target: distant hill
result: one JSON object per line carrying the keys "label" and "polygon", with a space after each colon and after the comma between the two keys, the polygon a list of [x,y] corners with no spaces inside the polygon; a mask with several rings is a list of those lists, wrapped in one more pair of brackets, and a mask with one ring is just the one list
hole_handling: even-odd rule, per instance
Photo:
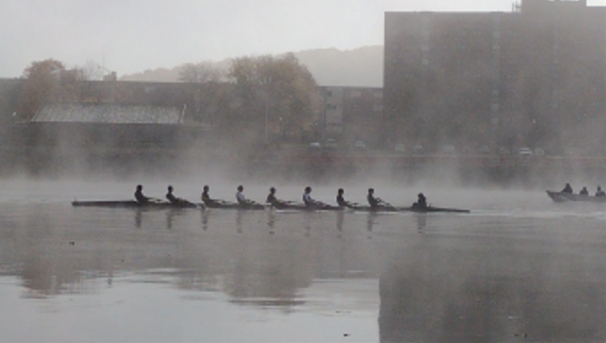
{"label": "distant hill", "polygon": [[[342,51],[334,48],[324,49],[308,50],[294,53],[301,63],[306,66],[313,75],[319,85],[328,86],[349,86],[372,87],[382,87],[383,81],[383,46],[369,46],[351,50]],[[127,81],[179,82],[179,73],[183,65],[179,65],[171,69],[161,68],[123,76],[119,79]],[[217,67],[225,70],[229,67],[230,59],[211,63]]]}

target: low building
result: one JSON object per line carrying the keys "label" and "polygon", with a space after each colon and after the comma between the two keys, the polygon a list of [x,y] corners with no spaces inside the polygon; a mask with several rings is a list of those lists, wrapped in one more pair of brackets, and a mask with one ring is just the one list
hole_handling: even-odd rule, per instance
{"label": "low building", "polygon": [[28,146],[57,147],[87,149],[123,149],[170,148],[179,146],[186,139],[196,138],[196,134],[191,126],[183,125],[183,119],[186,109],[170,106],[124,105],[84,104],[47,104],[35,115],[29,123],[19,124],[23,143]]}

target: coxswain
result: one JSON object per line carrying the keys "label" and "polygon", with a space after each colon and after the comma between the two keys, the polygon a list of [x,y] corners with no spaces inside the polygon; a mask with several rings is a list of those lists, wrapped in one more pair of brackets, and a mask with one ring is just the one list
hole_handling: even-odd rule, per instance
{"label": "coxswain", "polygon": [[573,190],[570,184],[568,183],[567,182],[565,188],[560,192],[563,193],[567,193],[572,194],[573,192]]}
{"label": "coxswain", "polygon": [[586,187],[583,187],[581,191],[580,190],[579,194],[582,195],[588,196],[589,194],[589,193]]}
{"label": "coxswain", "polygon": [[595,196],[598,197],[604,197],[606,196],[606,192],[604,192],[601,188],[601,186],[598,186],[597,189]]}
{"label": "coxswain", "polygon": [[150,200],[150,198],[145,196],[142,191],[143,191],[143,186],[141,185],[137,185],[136,187],[136,191],[134,194],[134,196],[136,200],[139,204],[145,204],[149,202]]}
{"label": "coxswain", "polygon": [[343,208],[344,207],[351,207],[352,205],[344,199],[344,191],[341,187],[339,190],[338,188],[338,193],[336,199],[338,206]]}

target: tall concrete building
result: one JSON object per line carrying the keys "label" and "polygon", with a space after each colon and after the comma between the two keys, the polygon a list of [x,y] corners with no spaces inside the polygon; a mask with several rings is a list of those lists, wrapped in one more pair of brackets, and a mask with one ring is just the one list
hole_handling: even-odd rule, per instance
{"label": "tall concrete building", "polygon": [[323,117],[324,125],[325,138],[330,138],[337,139],[341,145],[353,145],[355,141],[362,140],[372,147],[379,146],[384,128],[383,105],[383,94],[382,89],[370,87],[350,87],[333,86],[329,87],[320,87],[320,92],[324,99],[325,105],[324,112],[320,115]]}
{"label": "tall concrete building", "polygon": [[606,9],[602,7],[591,7],[582,1],[523,0],[513,4],[511,12],[476,13],[388,12],[385,16],[384,109],[390,132],[386,143],[424,144],[434,148],[440,144],[474,147],[484,146],[516,148],[522,146],[539,147],[554,151],[561,151],[567,148],[582,148],[592,152],[604,153],[606,126]]}

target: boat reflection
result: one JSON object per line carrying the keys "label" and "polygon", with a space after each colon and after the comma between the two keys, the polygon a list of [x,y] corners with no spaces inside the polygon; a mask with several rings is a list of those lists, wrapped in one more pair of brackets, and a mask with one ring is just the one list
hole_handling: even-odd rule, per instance
{"label": "boat reflection", "polygon": [[[370,258],[373,250],[361,236],[352,233],[342,240],[323,232],[334,218],[330,212],[327,216],[310,213],[287,213],[284,221],[276,219],[276,213],[260,211],[203,211],[200,217],[192,211],[149,211],[142,209],[87,209],[72,212],[71,225],[66,225],[65,215],[58,212],[50,220],[32,222],[28,217],[14,227],[16,238],[9,244],[5,239],[0,245],[3,255],[12,257],[1,261],[0,269],[20,279],[27,297],[52,297],[67,294],[97,293],[110,286],[117,287],[125,275],[137,276],[139,282],[168,283],[179,289],[200,292],[220,292],[228,295],[231,302],[243,305],[275,306],[287,312],[306,301],[301,298],[301,290],[310,287],[317,278],[376,278],[377,260]],[[21,233],[21,228],[28,225],[30,229],[27,236]],[[6,265],[18,266],[7,271]],[[203,236],[199,230],[200,226],[205,231]]]}

